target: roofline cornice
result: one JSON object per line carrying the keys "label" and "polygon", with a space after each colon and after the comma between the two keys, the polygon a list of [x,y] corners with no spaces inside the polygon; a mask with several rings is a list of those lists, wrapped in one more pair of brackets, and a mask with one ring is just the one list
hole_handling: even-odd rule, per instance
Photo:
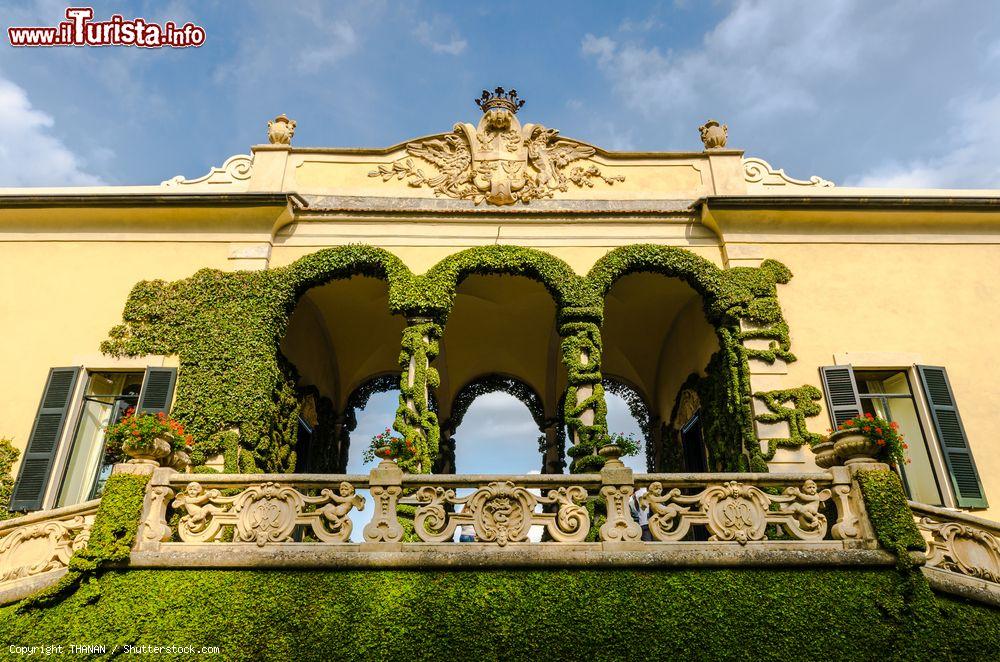
{"label": "roofline cornice", "polygon": [[901,210],[924,211],[967,211],[1000,212],[1000,197],[990,196],[870,196],[845,195],[801,196],[782,196],[748,195],[744,196],[707,196],[695,200],[691,207],[725,210],[771,210],[784,209],[795,210],[892,211]]}
{"label": "roofline cornice", "polygon": [[211,205],[219,205],[235,207],[254,206],[283,206],[292,203],[303,204],[297,193],[242,192],[240,193],[109,193],[67,194],[0,194],[0,209],[9,208],[105,207],[142,207],[165,206],[192,207]]}

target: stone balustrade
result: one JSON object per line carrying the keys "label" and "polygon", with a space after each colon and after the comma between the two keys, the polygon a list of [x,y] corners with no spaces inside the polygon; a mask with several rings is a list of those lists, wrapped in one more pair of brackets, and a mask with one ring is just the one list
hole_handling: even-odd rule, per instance
{"label": "stone balustrade", "polygon": [[73,552],[83,547],[89,538],[91,528],[100,500],[92,500],[81,504],[40,512],[0,522],[0,603],[26,595],[39,586],[52,581],[55,576],[64,572]]}
{"label": "stone balustrade", "polygon": [[[166,567],[184,564],[184,558],[198,565],[240,566],[237,557],[271,565],[353,562],[347,552],[367,552],[367,564],[461,563],[460,555],[516,564],[534,549],[534,559],[576,559],[572,563],[593,561],[595,553],[632,553],[632,562],[648,551],[699,550],[701,561],[688,564],[713,564],[703,551],[714,550],[716,565],[775,551],[773,563],[822,563],[847,550],[873,553],[856,559],[883,563],[891,560],[877,547],[856,485],[845,467],[809,473],[636,474],[614,459],[598,474],[489,475],[405,474],[392,462],[384,461],[367,475],[267,474],[181,474],[165,468],[156,470],[149,485],[133,565]],[[637,489],[640,504],[648,510],[651,541],[642,541],[643,531],[630,513],[630,500]],[[477,542],[453,545],[459,527],[472,527]],[[363,511],[368,521],[354,527]],[[370,505],[360,492],[369,490]]]}
{"label": "stone balustrade", "polygon": [[1000,524],[959,511],[950,510],[909,501],[918,527],[928,543],[928,549],[926,567],[960,574],[977,579],[1000,584]]}

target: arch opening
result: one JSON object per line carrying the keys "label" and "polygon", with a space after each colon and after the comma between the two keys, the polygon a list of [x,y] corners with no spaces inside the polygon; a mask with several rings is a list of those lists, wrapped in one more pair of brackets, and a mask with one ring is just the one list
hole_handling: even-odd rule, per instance
{"label": "arch opening", "polygon": [[[620,397],[627,403],[640,435],[640,445],[645,451],[645,468],[650,471],[683,470],[669,418],[677,400],[690,375],[706,377],[712,366],[712,358],[719,352],[720,342],[717,330],[706,317],[703,297],[686,280],[657,273],[638,271],[619,276],[607,290],[604,302],[605,315],[602,330],[603,354],[602,367],[606,376],[604,389],[612,394],[609,398]],[[617,422],[609,415],[609,433],[621,432],[611,427]]]}
{"label": "arch opening", "polygon": [[[389,308],[389,286],[385,280],[371,276],[355,275],[314,286],[302,293],[292,313],[278,349],[293,369],[300,402],[299,429],[296,446],[296,472],[341,472],[346,470],[350,455],[360,454],[361,450],[350,451],[350,435],[356,424],[355,411],[364,408],[371,395],[399,388],[398,356],[401,336],[406,323],[401,316],[391,314]],[[392,426],[395,407],[386,412],[382,429]]]}

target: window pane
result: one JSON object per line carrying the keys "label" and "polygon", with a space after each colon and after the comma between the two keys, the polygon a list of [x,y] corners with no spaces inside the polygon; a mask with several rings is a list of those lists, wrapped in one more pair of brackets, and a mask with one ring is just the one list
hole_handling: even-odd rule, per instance
{"label": "window pane", "polygon": [[[908,446],[906,456],[911,462],[902,467],[905,486],[909,497],[913,500],[932,505],[943,505],[926,440],[916,411],[908,378],[904,371],[856,372],[859,392],[862,396],[862,407],[864,412],[896,422]],[[876,394],[910,396],[878,398]]]}
{"label": "window pane", "polygon": [[120,413],[124,408],[115,404],[122,401],[123,394],[131,394],[130,399],[137,395],[142,382],[143,373],[95,373],[89,375],[81,416],[75,433],[57,502],[57,507],[76,504],[92,498],[99,476],[105,481],[111,468],[104,465],[104,430],[111,421],[111,415]]}

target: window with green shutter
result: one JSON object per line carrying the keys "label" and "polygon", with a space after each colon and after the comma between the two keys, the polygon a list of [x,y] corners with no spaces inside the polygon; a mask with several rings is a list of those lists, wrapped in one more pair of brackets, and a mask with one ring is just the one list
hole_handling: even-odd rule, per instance
{"label": "window with green shutter", "polygon": [[988,506],[982,484],[969,446],[968,440],[946,371],[943,367],[918,365],[917,367],[942,453],[950,475],[951,482],[959,508],[984,508]]}
{"label": "window with green shutter", "polygon": [[40,510],[50,477],[54,458],[61,438],[79,373],[80,367],[51,368],[48,376],[42,397],[28,441],[12,496],[10,510]]}

